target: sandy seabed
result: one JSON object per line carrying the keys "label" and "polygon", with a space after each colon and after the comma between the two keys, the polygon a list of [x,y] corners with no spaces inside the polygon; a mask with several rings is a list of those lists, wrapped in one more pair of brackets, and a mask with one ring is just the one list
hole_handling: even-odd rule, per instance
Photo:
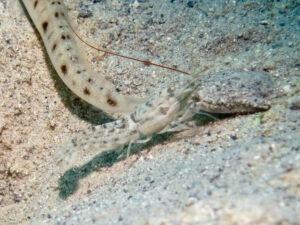
{"label": "sandy seabed", "polygon": [[[20,7],[5,0],[0,0],[0,91],[1,95],[0,108],[0,224],[203,224],[299,224],[300,198],[300,70],[300,1],[251,1],[165,0],[161,1],[149,0],[111,1],[65,0],[66,5],[79,33],[84,39],[115,52],[179,68],[200,75],[209,72],[231,68],[263,72],[269,75],[275,84],[271,110],[248,115],[238,115],[203,124],[192,129],[174,134],[158,135],[147,145],[137,146],[130,156],[121,160],[115,151],[99,156],[87,166],[64,173],[55,166],[53,159],[57,152],[74,134],[112,120],[123,115],[107,115],[89,106],[80,100],[65,87],[53,69],[40,39]],[[86,48],[89,60],[94,70],[111,81],[125,94],[144,96],[185,79],[185,75],[107,55]]]}

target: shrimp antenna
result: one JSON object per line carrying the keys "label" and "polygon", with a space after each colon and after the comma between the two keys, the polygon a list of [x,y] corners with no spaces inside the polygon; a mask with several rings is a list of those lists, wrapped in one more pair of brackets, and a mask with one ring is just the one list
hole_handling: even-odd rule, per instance
{"label": "shrimp antenna", "polygon": [[70,23],[69,25],[70,27],[73,32],[81,42],[82,42],[91,48],[96,50],[102,52],[119,57],[123,58],[140,62],[147,66],[149,66],[151,65],[166,69],[173,71],[175,71],[183,74],[190,75],[189,73],[178,69],[174,68],[159,64],[151,62],[152,61],[144,60],[140,59],[128,56],[127,56],[112,52],[96,47],[91,44],[90,44],[82,39],[75,31],[71,25]]}

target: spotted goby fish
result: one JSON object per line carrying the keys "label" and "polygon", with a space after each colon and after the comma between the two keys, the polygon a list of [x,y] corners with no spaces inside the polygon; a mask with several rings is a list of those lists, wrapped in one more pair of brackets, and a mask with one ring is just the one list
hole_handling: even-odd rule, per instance
{"label": "spotted goby fish", "polygon": [[129,113],[133,111],[136,105],[144,101],[141,99],[136,97],[119,94],[113,84],[90,69],[82,52],[78,41],[70,26],[71,22],[68,16],[66,8],[62,0],[21,0],[41,36],[51,61],[56,71],[63,81],[74,93],[87,102],[96,107],[108,113]]}

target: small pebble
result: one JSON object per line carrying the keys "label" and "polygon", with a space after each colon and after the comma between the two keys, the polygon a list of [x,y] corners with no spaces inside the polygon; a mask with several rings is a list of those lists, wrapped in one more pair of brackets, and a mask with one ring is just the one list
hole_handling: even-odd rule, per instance
{"label": "small pebble", "polygon": [[237,140],[237,136],[235,134],[231,134],[230,137],[232,140]]}
{"label": "small pebble", "polygon": [[85,6],[81,5],[79,11],[79,17],[86,18],[92,17],[93,16],[93,12],[88,8]]}
{"label": "small pebble", "polygon": [[300,98],[296,99],[294,99],[290,104],[289,108],[292,110],[300,110]]}
{"label": "small pebble", "polygon": [[193,8],[196,2],[194,1],[188,1],[187,5],[189,8]]}

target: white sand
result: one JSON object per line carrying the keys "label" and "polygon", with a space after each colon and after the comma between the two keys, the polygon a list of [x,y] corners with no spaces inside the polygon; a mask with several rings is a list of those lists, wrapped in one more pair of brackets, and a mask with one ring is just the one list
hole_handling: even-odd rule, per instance
{"label": "white sand", "polygon": [[[115,154],[101,155],[90,164],[81,169],[65,174],[52,164],[56,152],[73,134],[109,120],[109,117],[84,104],[64,86],[53,70],[43,47],[32,26],[18,8],[2,0],[0,4],[0,91],[1,95],[0,114],[0,224],[201,224],[295,224],[299,222],[300,173],[299,168],[300,97],[299,46],[300,24],[299,17],[300,7],[298,1],[283,1],[279,3],[255,3],[251,1],[211,1],[196,1],[195,7],[188,7],[189,1],[182,0],[168,1],[143,0],[137,1],[102,1],[94,4],[90,1],[83,1],[94,16],[84,19],[78,17],[80,0],[65,1],[82,37],[110,50],[172,66],[188,71],[198,71],[199,77],[203,72],[232,68],[253,70],[267,73],[274,81],[277,86],[270,111],[228,118],[169,136],[165,135],[156,137],[150,146],[137,146],[133,155],[126,159],[118,161]],[[176,73],[99,53],[87,48],[94,70],[105,70],[105,76],[112,81],[125,93],[144,96],[156,90],[170,85],[185,77]]]}

